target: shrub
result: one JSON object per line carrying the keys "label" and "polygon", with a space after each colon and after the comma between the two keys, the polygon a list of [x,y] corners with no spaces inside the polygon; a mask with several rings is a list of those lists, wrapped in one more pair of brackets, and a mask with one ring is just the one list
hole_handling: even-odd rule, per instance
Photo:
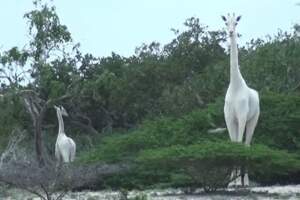
{"label": "shrub", "polygon": [[165,117],[158,118],[152,121],[148,120],[144,121],[141,126],[127,134],[117,134],[108,136],[103,139],[95,149],[81,156],[81,161],[86,162],[95,162],[101,160],[111,162],[123,160],[127,160],[128,161],[136,155],[139,151],[147,149],[153,149],[162,147],[166,147],[178,144],[179,145],[187,145],[197,143],[198,141],[211,140],[215,140],[221,138],[228,138],[225,134],[221,135],[209,134],[207,129],[215,128],[216,124],[219,124],[220,119],[219,102],[216,107],[213,103],[206,109],[200,110],[196,110],[179,118]]}
{"label": "shrub", "polygon": [[176,186],[178,182],[172,179],[174,173],[181,174],[190,178],[180,179],[187,182],[182,182],[181,185],[190,185],[203,187],[207,191],[214,191],[218,188],[224,188],[231,180],[231,171],[236,168],[245,167],[249,172],[254,181],[263,182],[266,180],[276,179],[276,177],[299,172],[300,166],[300,161],[297,155],[278,150],[273,150],[268,147],[261,145],[255,145],[252,147],[246,147],[242,145],[224,141],[220,141],[216,142],[203,142],[196,144],[185,146],[179,145],[157,149],[143,151],[138,155],[137,160],[144,168],[144,170],[163,171],[169,174],[170,178],[170,182]]}
{"label": "shrub", "polygon": [[256,128],[254,137],[253,138],[253,143],[260,143],[265,144],[271,147],[276,148],[283,149],[291,151],[299,151],[300,145],[300,97],[297,95],[292,95],[272,93],[264,93],[261,97],[261,112],[257,128]]}

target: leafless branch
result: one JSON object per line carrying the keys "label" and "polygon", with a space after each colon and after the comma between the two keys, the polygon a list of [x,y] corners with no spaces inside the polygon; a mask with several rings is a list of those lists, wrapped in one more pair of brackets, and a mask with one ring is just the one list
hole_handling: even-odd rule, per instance
{"label": "leafless branch", "polygon": [[[94,128],[92,124],[92,120],[88,117],[82,114],[78,113],[77,113],[73,115],[71,115],[71,123],[79,127],[88,131],[89,133],[96,134],[96,135],[100,133]],[[82,120],[86,121],[87,123],[82,122]]]}
{"label": "leafless branch", "polygon": [[24,132],[26,131],[21,131],[17,129],[16,129],[12,131],[8,144],[6,148],[2,153],[0,157],[0,170],[2,167],[3,163],[9,159],[16,159],[16,151],[20,142],[24,139],[25,135]]}
{"label": "leafless branch", "polygon": [[94,183],[102,179],[101,177],[118,173],[129,169],[127,165],[112,165],[102,164],[74,166],[66,166],[58,167],[52,164],[54,162],[48,162],[43,168],[39,167],[38,163],[33,161],[29,163],[22,163],[22,161],[7,163],[0,171],[0,182],[2,182],[27,191],[38,196],[43,199],[50,200],[55,197],[57,199],[62,199],[65,194],[69,191],[75,188],[83,187]]}

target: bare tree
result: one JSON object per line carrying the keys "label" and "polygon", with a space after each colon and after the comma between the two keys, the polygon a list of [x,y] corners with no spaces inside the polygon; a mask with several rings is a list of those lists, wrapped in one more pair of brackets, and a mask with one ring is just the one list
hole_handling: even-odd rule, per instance
{"label": "bare tree", "polygon": [[19,129],[14,129],[10,135],[10,138],[6,148],[2,153],[0,157],[0,169],[1,169],[4,162],[8,162],[6,161],[12,159],[16,160],[16,149],[17,149],[19,144],[25,137],[25,131],[20,131]]}
{"label": "bare tree", "polygon": [[104,177],[115,173],[119,173],[123,171],[128,169],[128,165],[111,165],[101,164],[78,166],[71,166],[65,165],[57,166],[53,164],[48,163],[41,168],[36,161],[30,162],[25,162],[15,161],[8,164],[3,165],[0,171],[0,182],[2,182],[10,185],[27,191],[38,196],[39,197],[44,200],[59,200],[63,198],[67,192],[73,189],[78,188],[99,182]]}

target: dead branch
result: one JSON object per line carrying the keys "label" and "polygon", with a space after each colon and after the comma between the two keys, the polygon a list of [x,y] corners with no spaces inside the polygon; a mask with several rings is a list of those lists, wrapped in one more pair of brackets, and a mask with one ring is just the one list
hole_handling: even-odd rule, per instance
{"label": "dead branch", "polygon": [[[95,134],[93,135],[97,135],[100,133],[93,127],[92,122],[92,120],[88,117],[82,114],[77,113],[73,115],[69,115],[71,116],[71,123],[74,124],[74,125],[86,130],[90,133]],[[86,121],[87,123],[82,122],[82,120]]]}

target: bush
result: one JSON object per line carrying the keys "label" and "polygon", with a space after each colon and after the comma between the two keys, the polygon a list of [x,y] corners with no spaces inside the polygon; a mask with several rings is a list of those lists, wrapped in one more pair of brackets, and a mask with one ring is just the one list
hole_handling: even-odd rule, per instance
{"label": "bush", "polygon": [[253,139],[253,143],[258,143],[265,144],[269,146],[274,148],[283,149],[291,151],[299,151],[300,147],[300,97],[297,95],[292,95],[273,93],[266,93],[261,96],[261,113],[258,124]]}
{"label": "bush", "polygon": [[141,126],[127,134],[117,134],[105,137],[98,146],[97,148],[81,156],[81,161],[88,162],[106,161],[111,162],[123,160],[129,161],[136,156],[139,151],[147,149],[153,149],[162,147],[166,147],[178,144],[181,145],[187,145],[196,143],[200,141],[209,140],[224,139],[228,136],[224,134],[222,135],[208,134],[208,129],[215,128],[216,124],[221,124],[220,109],[221,107],[219,101],[218,103],[209,105],[207,109],[200,110],[196,110],[179,118],[165,117],[158,118],[152,121],[148,120],[144,121]]}
{"label": "bush", "polygon": [[190,185],[202,187],[207,191],[214,191],[218,188],[225,188],[231,180],[231,171],[236,168],[245,167],[249,172],[254,181],[260,182],[275,180],[277,177],[299,172],[300,161],[298,156],[284,151],[274,150],[262,145],[255,145],[252,147],[246,147],[240,144],[223,141],[219,141],[217,142],[204,142],[187,146],[179,145],[152,150],[147,150],[143,151],[138,155],[137,160],[144,168],[144,170],[163,171],[169,175],[171,184],[175,187],[178,182],[173,179],[175,173],[180,174],[185,176],[185,179],[181,179],[180,185]]}

